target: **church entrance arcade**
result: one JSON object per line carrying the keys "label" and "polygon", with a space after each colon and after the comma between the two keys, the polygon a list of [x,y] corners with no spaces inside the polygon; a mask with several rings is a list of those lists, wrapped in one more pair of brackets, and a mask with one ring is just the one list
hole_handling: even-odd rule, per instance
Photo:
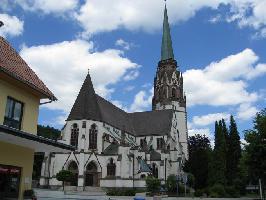
{"label": "church entrance arcade", "polygon": [[91,162],[87,165],[85,173],[85,186],[90,186],[99,187],[100,183],[99,181],[101,173],[99,172],[98,171],[97,165],[93,162]]}

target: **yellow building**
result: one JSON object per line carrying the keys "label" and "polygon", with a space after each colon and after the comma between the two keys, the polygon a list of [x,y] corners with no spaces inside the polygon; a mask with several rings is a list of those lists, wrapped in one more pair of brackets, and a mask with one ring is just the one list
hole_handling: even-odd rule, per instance
{"label": "yellow building", "polygon": [[24,190],[31,189],[31,181],[33,164],[34,152],[66,152],[75,150],[72,146],[65,145],[52,140],[37,136],[37,127],[39,108],[41,99],[48,99],[44,101],[48,103],[56,100],[56,98],[50,90],[45,85],[34,72],[4,38],[0,37],[0,199],[10,198],[17,199],[23,199],[23,194]]}

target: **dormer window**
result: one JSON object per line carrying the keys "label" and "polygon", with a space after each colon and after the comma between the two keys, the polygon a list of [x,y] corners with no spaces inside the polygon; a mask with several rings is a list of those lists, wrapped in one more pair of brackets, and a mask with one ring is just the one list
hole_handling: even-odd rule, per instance
{"label": "dormer window", "polygon": [[20,130],[21,128],[21,124],[23,113],[23,108],[24,104],[21,102],[14,99],[10,97],[8,97],[7,100],[5,113],[4,122],[3,124],[10,127],[15,128]]}

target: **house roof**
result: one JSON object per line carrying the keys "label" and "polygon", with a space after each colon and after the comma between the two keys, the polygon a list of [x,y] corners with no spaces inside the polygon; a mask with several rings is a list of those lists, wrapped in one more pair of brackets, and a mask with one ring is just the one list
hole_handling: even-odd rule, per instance
{"label": "house roof", "polygon": [[170,132],[172,120],[173,112],[172,110],[161,110],[142,112],[128,113],[109,102],[95,93],[91,79],[89,73],[88,73],[75,102],[67,119],[67,121],[84,119],[100,121],[107,123],[114,127],[127,132],[131,134],[136,136],[155,135],[165,135]]}
{"label": "house roof", "polygon": [[36,90],[46,97],[52,100],[56,100],[56,98],[54,95],[46,86],[35,73],[27,64],[16,51],[4,38],[0,36],[0,73],[1,71],[27,85],[35,90]]}

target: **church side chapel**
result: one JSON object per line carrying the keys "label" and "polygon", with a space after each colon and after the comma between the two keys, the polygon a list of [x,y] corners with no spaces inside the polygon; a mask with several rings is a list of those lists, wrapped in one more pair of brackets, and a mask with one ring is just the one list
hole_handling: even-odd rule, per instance
{"label": "church side chapel", "polygon": [[145,187],[145,177],[152,175],[159,178],[163,184],[170,174],[179,175],[183,173],[182,166],[188,157],[188,153],[187,138],[188,138],[187,127],[186,99],[183,89],[183,78],[174,56],[167,12],[167,8],[165,6],[164,14],[162,44],[161,49],[161,60],[159,61],[154,81],[154,95],[152,103],[152,111],[129,113],[122,110],[95,93],[91,79],[90,74],[88,73],[64,126],[62,130],[62,142],[76,147],[76,151],[69,153],[56,153],[46,154],[43,162],[40,183],[41,187],[47,187],[56,188],[61,187],[62,183],[58,181],[55,176],[62,169],[71,170],[75,175],[75,179],[67,184],[78,190],[85,190],[89,187]]}

